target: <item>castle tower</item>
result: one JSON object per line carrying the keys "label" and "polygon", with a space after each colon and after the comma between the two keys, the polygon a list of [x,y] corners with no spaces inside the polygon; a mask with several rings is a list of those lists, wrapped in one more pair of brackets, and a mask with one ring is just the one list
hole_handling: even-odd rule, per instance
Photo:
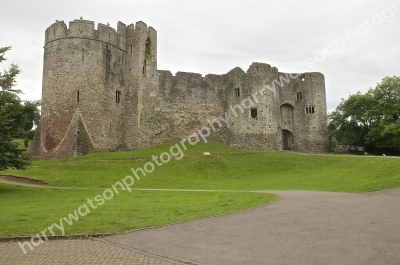
{"label": "castle tower", "polygon": [[99,23],[96,31],[94,22],[81,19],[69,22],[69,27],[62,21],[57,21],[46,30],[45,37],[42,96],[42,116],[30,152],[44,158],[50,157],[78,156],[94,151],[103,151],[127,149],[132,149],[138,146],[139,122],[141,98],[141,92],[149,86],[145,76],[156,73],[156,30],[149,28],[142,22],[127,27],[119,21],[117,31],[109,26]]}
{"label": "castle tower", "polygon": [[[134,149],[149,146],[154,135],[145,128],[151,126],[151,120],[148,119],[148,113],[154,111],[155,106],[159,102],[158,93],[159,81],[157,69],[157,33],[155,29],[147,26],[144,22],[140,21],[134,26],[133,24],[128,26],[126,31],[127,37],[127,51],[126,80],[126,84],[128,96],[128,103],[126,106],[126,112],[124,120],[126,133],[125,140],[128,149]],[[127,123],[126,118],[131,119],[131,121]]]}
{"label": "castle tower", "polygon": [[281,76],[287,77],[290,81],[284,82],[282,87],[279,91],[281,124],[280,130],[282,131],[282,149],[295,151],[317,153],[329,151],[329,146],[327,124],[327,113],[324,76],[321,73],[313,72],[312,73],[294,74],[288,74],[280,73]]}

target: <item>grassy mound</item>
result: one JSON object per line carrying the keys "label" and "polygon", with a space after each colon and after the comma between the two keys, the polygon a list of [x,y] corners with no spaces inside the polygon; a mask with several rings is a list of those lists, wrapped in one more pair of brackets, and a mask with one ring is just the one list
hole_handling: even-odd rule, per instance
{"label": "grassy mound", "polygon": [[[135,183],[135,188],[164,188],[197,189],[247,190],[274,189],[319,190],[349,192],[365,192],[392,188],[400,186],[400,160],[391,158],[350,156],[324,156],[274,152],[253,152],[240,150],[220,144],[211,143],[192,146],[184,152],[184,157],[178,161],[172,156],[169,162],[157,167],[151,156],[159,156],[164,152],[168,152],[172,144],[166,144],[142,150],[126,152],[97,153],[84,157],[72,159],[36,161],[27,171],[8,171],[3,173],[41,179],[55,186],[106,188],[128,175],[133,175],[131,168],[136,171],[149,162],[155,164],[155,170],[145,176],[138,170],[138,174],[141,179]],[[211,156],[203,156],[206,151],[211,153]]]}

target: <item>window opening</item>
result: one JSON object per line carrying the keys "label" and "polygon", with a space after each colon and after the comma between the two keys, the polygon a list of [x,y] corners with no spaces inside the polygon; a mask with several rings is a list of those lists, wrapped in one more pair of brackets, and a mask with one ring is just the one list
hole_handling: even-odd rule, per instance
{"label": "window opening", "polygon": [[235,95],[236,97],[240,97],[240,88],[236,88],[235,91]]}
{"label": "window opening", "polygon": [[298,92],[297,95],[297,100],[301,100],[302,98],[302,92]]}
{"label": "window opening", "polygon": [[119,104],[121,100],[121,91],[117,90],[116,93],[116,103]]}
{"label": "window opening", "polygon": [[257,108],[252,108],[251,111],[251,117],[253,118],[257,118]]}

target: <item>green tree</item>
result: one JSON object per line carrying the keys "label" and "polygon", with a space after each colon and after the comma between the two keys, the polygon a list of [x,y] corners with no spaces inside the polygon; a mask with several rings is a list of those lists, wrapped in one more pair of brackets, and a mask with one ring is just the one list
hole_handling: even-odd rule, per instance
{"label": "green tree", "polygon": [[[9,68],[0,73],[0,154],[0,171],[8,168],[23,169],[27,167],[30,163],[30,158],[23,152],[17,148],[17,144],[12,142],[13,138],[21,133],[28,119],[25,107],[22,103],[21,99],[17,96],[22,92],[13,88],[16,83],[16,77],[21,72],[17,64],[12,63]],[[0,49],[0,62],[6,61],[5,54],[12,47],[4,47]]]}
{"label": "green tree", "polygon": [[385,77],[382,81],[373,91],[374,100],[375,104],[372,115],[376,118],[376,123],[369,133],[366,137],[366,142],[373,145],[378,148],[383,149],[392,149],[400,151],[400,143],[399,139],[400,129],[400,123],[399,119],[400,113],[400,77]]}
{"label": "green tree", "polygon": [[342,144],[364,145],[369,152],[382,153],[382,152],[400,154],[400,85],[400,77],[386,77],[377,85],[375,89],[371,89],[365,94],[358,93],[350,96],[347,100],[342,99],[342,101],[335,110],[329,114],[330,123],[329,125],[330,137],[336,139]]}

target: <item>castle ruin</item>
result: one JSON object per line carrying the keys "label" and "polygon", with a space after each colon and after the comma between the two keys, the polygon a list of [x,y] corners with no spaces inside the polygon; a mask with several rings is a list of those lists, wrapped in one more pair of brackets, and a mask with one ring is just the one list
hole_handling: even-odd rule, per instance
{"label": "castle ruin", "polygon": [[[231,146],[251,150],[273,151],[290,150],[311,153],[320,153],[328,151],[327,113],[324,76],[320,73],[285,74],[267,64],[253,63],[246,72],[237,67],[222,75],[207,74],[204,78],[201,74],[180,72],[173,76],[171,72],[157,70],[157,31],[140,21],[127,26],[119,21],[117,30],[99,23],[96,30],[94,22],[80,19],[69,22],[69,27],[62,21],[58,21],[50,26],[45,33],[42,97],[42,116],[29,152],[43,158],[79,156],[98,151],[133,150],[168,142],[179,141],[207,126],[214,129],[207,140],[224,143]],[[226,125],[217,117],[227,117]]]}

